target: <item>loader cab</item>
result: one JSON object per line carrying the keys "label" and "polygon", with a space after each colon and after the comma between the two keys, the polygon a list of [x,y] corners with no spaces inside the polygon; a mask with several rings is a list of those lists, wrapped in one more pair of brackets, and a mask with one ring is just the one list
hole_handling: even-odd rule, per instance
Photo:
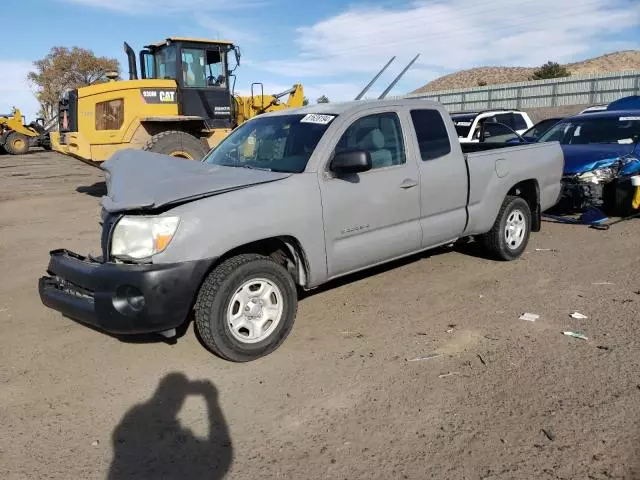
{"label": "loader cab", "polygon": [[[204,118],[209,128],[228,128],[232,125],[233,111],[232,90],[233,70],[239,63],[239,49],[229,42],[182,38],[170,38],[163,42],[147,46],[140,53],[141,79],[174,79],[177,85],[176,99],[180,115]],[[231,69],[229,63],[229,57],[231,57]],[[228,54],[233,53],[235,58]]]}

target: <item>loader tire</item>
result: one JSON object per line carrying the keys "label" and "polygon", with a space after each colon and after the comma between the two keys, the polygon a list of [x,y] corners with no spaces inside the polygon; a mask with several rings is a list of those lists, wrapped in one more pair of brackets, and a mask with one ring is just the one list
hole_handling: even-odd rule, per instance
{"label": "loader tire", "polygon": [[29,138],[22,134],[15,132],[11,132],[7,137],[4,146],[5,150],[10,154],[15,155],[22,155],[27,153],[29,149]]}
{"label": "loader tire", "polygon": [[179,131],[165,131],[152,136],[144,146],[143,150],[175,157],[193,160],[202,160],[208,151],[204,144],[197,138],[185,132]]}

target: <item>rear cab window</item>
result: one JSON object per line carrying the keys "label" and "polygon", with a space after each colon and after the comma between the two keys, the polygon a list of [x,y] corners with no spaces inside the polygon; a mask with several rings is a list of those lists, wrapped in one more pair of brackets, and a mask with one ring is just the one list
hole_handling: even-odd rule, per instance
{"label": "rear cab window", "polygon": [[430,109],[422,109],[420,110],[411,110],[410,114],[416,134],[422,161],[427,161],[436,159],[451,153],[451,148],[450,139],[443,118],[439,111]]}

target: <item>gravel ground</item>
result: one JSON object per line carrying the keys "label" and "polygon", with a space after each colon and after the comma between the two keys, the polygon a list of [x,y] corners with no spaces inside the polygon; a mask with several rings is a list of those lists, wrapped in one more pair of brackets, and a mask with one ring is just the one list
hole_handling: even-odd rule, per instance
{"label": "gravel ground", "polygon": [[[631,220],[602,233],[579,226],[545,223],[519,262],[492,262],[470,247],[440,250],[350,277],[304,297],[294,330],[282,347],[270,356],[248,364],[230,364],[211,355],[199,343],[191,326],[173,346],[150,336],[121,340],[96,332],[41,306],[36,281],[45,272],[49,249],[64,247],[85,254],[99,249],[98,219],[101,178],[99,170],[53,153],[37,152],[23,157],[0,156],[0,425],[0,479],[173,479],[255,478],[566,479],[640,479],[640,349],[635,334],[640,315],[640,222]],[[517,319],[524,311],[541,315],[535,323]],[[562,335],[564,330],[585,332],[588,341]],[[577,321],[568,315],[577,310],[589,318]]]}

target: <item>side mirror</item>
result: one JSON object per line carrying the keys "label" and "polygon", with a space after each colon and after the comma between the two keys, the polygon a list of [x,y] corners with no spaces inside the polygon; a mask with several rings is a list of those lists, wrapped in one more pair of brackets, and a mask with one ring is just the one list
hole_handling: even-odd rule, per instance
{"label": "side mirror", "polygon": [[331,163],[330,168],[331,171],[337,174],[350,174],[364,172],[370,170],[372,167],[372,162],[370,152],[363,150],[349,150],[337,153],[334,157]]}

